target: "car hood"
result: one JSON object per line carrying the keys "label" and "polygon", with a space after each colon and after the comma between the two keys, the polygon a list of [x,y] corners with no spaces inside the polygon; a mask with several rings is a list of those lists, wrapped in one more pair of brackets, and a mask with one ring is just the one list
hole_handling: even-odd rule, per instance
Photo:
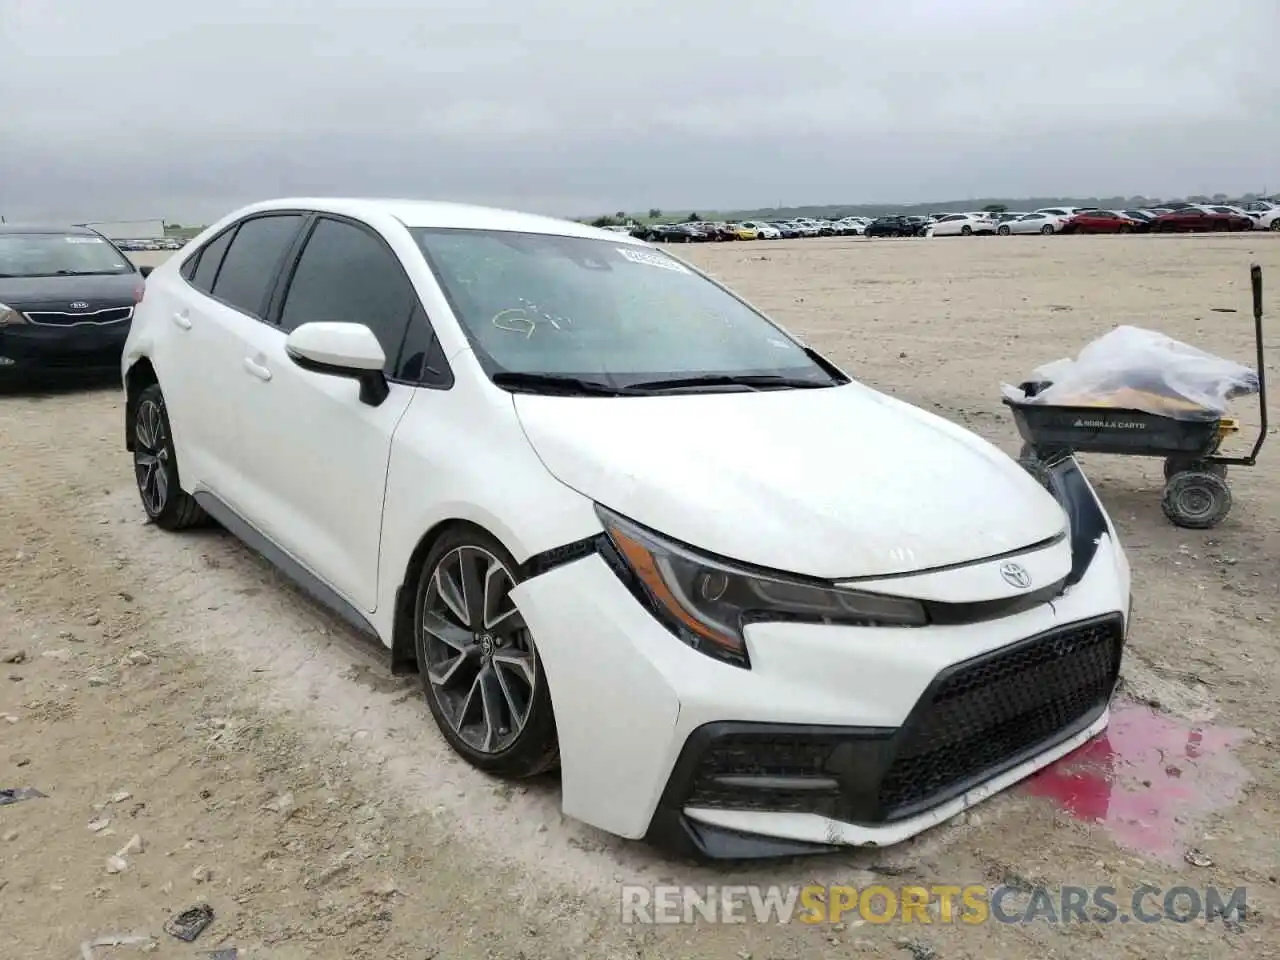
{"label": "car hood", "polygon": [[143,279],[136,273],[107,275],[0,278],[0,302],[16,308],[34,304],[68,304],[75,301],[87,302],[92,310],[102,305],[115,305],[121,302],[132,303],[134,290]]}
{"label": "car hood", "polygon": [[832,388],[611,398],[514,394],[515,409],[529,440],[547,469],[564,484],[637,522],[701,550],[742,562],[814,577],[839,579],[908,573],[995,556],[1052,538],[1066,529],[1066,515],[1054,498],[1001,450],[948,421],[856,383]]}

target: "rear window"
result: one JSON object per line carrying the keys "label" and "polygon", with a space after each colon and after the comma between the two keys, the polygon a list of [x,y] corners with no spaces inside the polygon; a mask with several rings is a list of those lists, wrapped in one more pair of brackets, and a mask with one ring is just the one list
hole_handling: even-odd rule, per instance
{"label": "rear window", "polygon": [[112,275],[133,273],[135,269],[132,263],[110,243],[100,236],[88,234],[30,233],[0,233],[0,277],[33,277],[89,275]]}
{"label": "rear window", "polygon": [[261,318],[265,311],[267,298],[286,253],[296,237],[303,218],[299,213],[255,217],[242,223],[236,232],[219,270],[212,291],[214,297],[250,315]]}

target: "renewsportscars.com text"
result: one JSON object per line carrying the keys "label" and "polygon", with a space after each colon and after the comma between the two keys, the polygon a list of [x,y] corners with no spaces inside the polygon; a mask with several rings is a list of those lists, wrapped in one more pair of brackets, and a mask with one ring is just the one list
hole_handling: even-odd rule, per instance
{"label": "renewsportscars.com text", "polygon": [[628,924],[733,923],[797,923],[812,924],[848,922],[923,924],[1024,924],[1042,922],[1051,924],[1188,923],[1198,919],[1244,921],[1246,914],[1246,889],[1178,886],[1166,889],[1143,884],[1126,893],[1110,886],[1027,887],[941,884],[937,885],[875,885],[859,888],[851,885],[763,886],[623,886],[621,898],[621,921]]}

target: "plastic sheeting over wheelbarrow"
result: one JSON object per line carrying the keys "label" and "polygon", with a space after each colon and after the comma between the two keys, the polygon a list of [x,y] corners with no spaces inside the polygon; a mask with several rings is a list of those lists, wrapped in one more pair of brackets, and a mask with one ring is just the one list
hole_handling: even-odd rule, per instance
{"label": "plastic sheeting over wheelbarrow", "polygon": [[1030,380],[1019,387],[1003,385],[1003,393],[1013,403],[1071,407],[1103,407],[1137,410],[1178,420],[1216,420],[1222,416],[1230,399],[1256,393],[1259,385],[1256,372],[1238,363],[1211,354],[1152,330],[1122,325],[1086,345],[1075,359],[1065,358],[1037,367]]}

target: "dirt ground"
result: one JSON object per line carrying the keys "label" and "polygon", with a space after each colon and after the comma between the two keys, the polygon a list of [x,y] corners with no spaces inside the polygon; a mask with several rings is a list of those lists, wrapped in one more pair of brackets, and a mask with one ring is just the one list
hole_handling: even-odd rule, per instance
{"label": "dirt ground", "polygon": [[[241,958],[685,958],[779,960],[832,957],[959,958],[1279,957],[1280,668],[1280,493],[1272,448],[1256,469],[1233,469],[1234,513],[1211,533],[1176,530],[1160,514],[1158,462],[1085,457],[1085,467],[1118,524],[1134,568],[1136,607],[1121,701],[1109,738],[1082,750],[1093,767],[1074,774],[1069,764],[899,848],[714,872],[678,863],[561,818],[555,780],[514,787],[492,781],[450,757],[413,682],[390,678],[385,658],[283,583],[261,560],[218,531],[169,536],[143,523],[122,442],[122,395],[113,387],[0,396],[0,788],[32,787],[46,795],[0,807],[0,927],[7,957],[71,959],[88,938],[147,934],[152,943],[98,949],[96,956],[192,957],[235,946]],[[1280,237],[1251,236],[777,241],[678,248],[872,385],[960,422],[1014,452],[1017,437],[999,402],[1001,382],[1017,382],[1037,364],[1069,354],[1116,323],[1145,325],[1252,364],[1247,265],[1256,259],[1269,274],[1272,323],[1280,320]],[[1139,885],[1247,888],[1249,912],[1242,923],[898,925],[624,925],[619,918],[619,883],[807,883],[1112,885],[1124,893]],[[194,944],[164,934],[166,917],[203,901],[217,918]],[[1258,421],[1246,402],[1241,409],[1247,438]]]}

